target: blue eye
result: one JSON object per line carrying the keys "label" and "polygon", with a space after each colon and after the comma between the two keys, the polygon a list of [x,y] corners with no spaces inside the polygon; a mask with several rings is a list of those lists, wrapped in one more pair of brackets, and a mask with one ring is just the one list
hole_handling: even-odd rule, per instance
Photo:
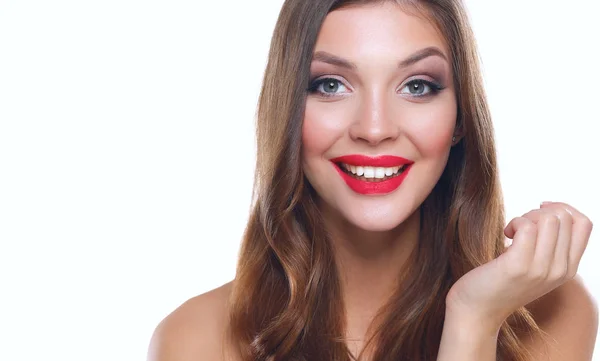
{"label": "blue eye", "polygon": [[311,93],[317,93],[323,96],[333,96],[337,94],[344,93],[347,89],[344,84],[340,81],[334,78],[322,78],[312,82],[308,90]]}
{"label": "blue eye", "polygon": [[[346,93],[348,89],[340,80],[329,77],[314,80],[308,88],[308,92],[313,94],[316,93],[321,96],[326,97],[330,97]],[[425,97],[435,95],[445,88],[444,87],[436,83],[422,79],[416,79],[407,83],[402,89],[401,94],[407,94],[413,97]],[[403,90],[407,88],[407,92]]]}
{"label": "blue eye", "polygon": [[405,85],[402,89],[408,88],[408,93],[400,91],[403,94],[408,94],[414,97],[423,97],[437,94],[444,88],[439,84],[421,79],[417,79],[411,81]]}

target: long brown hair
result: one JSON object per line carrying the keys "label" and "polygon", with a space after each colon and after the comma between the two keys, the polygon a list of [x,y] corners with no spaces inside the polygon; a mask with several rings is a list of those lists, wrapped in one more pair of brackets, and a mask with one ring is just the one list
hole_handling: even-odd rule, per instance
{"label": "long brown hair", "polygon": [[[253,206],[242,244],[231,300],[230,336],[243,361],[270,360],[343,361],[352,359],[344,340],[345,328],[344,308],[331,245],[315,201],[315,192],[303,174],[301,159],[302,123],[312,55],[319,30],[327,13],[345,6],[377,3],[377,0],[285,0],[273,36],[257,112],[257,157]],[[504,208],[498,175],[492,123],[482,83],[475,40],[461,0],[395,0],[399,5],[428,17],[445,37],[451,53],[458,108],[457,128],[465,135],[451,151],[447,166],[436,186],[421,207],[421,229],[418,249],[401,273],[402,277],[396,293],[378,315],[368,345],[373,348],[372,361],[436,360],[443,325],[446,295],[452,284],[468,271],[499,256],[504,248]],[[523,307],[512,314],[500,329],[498,344],[498,361],[524,361],[529,356],[519,337],[541,333],[530,313]]]}

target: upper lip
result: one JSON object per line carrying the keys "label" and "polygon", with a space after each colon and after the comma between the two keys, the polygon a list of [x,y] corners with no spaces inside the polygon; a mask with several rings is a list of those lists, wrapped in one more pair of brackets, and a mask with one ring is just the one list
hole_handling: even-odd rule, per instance
{"label": "upper lip", "polygon": [[351,155],[346,155],[338,157],[331,159],[332,162],[337,163],[343,163],[356,166],[388,167],[393,167],[407,165],[414,163],[413,161],[397,156],[391,155],[369,156],[365,155],[353,154]]}

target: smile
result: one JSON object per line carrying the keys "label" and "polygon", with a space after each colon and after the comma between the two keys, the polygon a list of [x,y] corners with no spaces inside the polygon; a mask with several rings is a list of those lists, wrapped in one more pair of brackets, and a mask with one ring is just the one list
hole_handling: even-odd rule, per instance
{"label": "smile", "polygon": [[386,156],[372,157],[361,155],[349,155],[330,159],[338,173],[353,192],[365,195],[376,194],[387,194],[397,189],[406,177],[414,162],[397,156]]}
{"label": "smile", "polygon": [[389,179],[400,175],[409,166],[405,164],[404,166],[390,167],[381,167],[359,166],[350,165],[345,163],[336,164],[349,175],[354,177],[357,179],[365,181],[376,182],[384,181]]}

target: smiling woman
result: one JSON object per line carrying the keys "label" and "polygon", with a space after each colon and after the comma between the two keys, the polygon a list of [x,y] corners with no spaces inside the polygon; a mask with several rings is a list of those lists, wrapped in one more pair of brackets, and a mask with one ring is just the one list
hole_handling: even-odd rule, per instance
{"label": "smiling woman", "polygon": [[[303,124],[303,158],[305,175],[326,205],[337,205],[344,219],[363,230],[386,231],[394,228],[411,215],[416,216],[416,210],[438,181],[447,162],[453,135],[458,138],[457,105],[448,46],[437,28],[423,18],[400,10],[397,5],[389,2],[382,5],[350,6],[331,12],[324,22],[317,39],[315,54],[330,54],[313,58],[310,69],[311,79]],[[331,161],[340,174],[354,192],[341,185],[338,177],[331,177]],[[391,167],[387,171],[405,169],[395,177],[384,179],[385,169],[380,167]],[[364,194],[389,194],[385,197],[364,197]],[[347,156],[350,152],[364,154],[361,158]],[[364,174],[352,174],[352,166]],[[345,167],[350,167],[350,173],[341,171]],[[345,29],[343,34],[339,32],[340,27]]]}
{"label": "smiling woman", "polygon": [[[597,328],[597,313],[592,299],[575,276],[593,227],[589,219],[571,205],[551,202],[505,223],[492,124],[481,77],[474,38],[462,3],[458,0],[400,1],[286,0],[273,37],[258,110],[255,198],[243,241],[235,280],[185,303],[158,325],[150,346],[149,360],[373,360],[504,361],[563,360],[566,353],[574,361],[590,360]],[[577,328],[582,336],[574,339],[567,325]],[[569,310],[568,318],[553,309]],[[512,245],[505,247],[506,238],[512,239]]]}

